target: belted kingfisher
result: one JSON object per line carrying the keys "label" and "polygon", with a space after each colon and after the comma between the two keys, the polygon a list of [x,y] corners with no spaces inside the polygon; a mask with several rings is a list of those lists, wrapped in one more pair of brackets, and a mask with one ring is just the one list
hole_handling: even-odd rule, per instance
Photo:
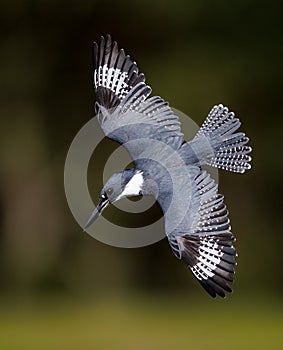
{"label": "belted kingfisher", "polygon": [[246,145],[249,140],[243,132],[236,132],[241,124],[236,115],[221,104],[214,106],[194,138],[189,142],[184,141],[178,118],[166,102],[158,96],[149,97],[152,90],[145,82],[145,77],[139,70],[135,62],[108,36],[93,44],[94,74],[94,86],[96,94],[96,111],[100,125],[106,136],[125,146],[134,161],[134,167],[114,174],[107,182],[100,193],[99,204],[92,213],[85,227],[89,227],[100,214],[112,203],[126,196],[154,195],[164,214],[166,234],[170,245],[176,257],[185,261],[199,282],[212,297],[220,296],[225,298],[225,292],[232,292],[230,285],[233,280],[236,251],[233,245],[235,238],[232,234],[227,211],[223,196],[218,193],[218,186],[209,173],[202,169],[202,165],[208,165],[238,173],[242,173],[251,168],[249,154],[252,148]]}

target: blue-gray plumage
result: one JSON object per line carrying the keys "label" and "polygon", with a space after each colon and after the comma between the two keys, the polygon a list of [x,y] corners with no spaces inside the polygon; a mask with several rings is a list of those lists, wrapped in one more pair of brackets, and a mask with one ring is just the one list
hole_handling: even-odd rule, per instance
{"label": "blue-gray plumage", "polygon": [[149,97],[151,89],[145,82],[145,77],[139,71],[136,63],[126,56],[123,49],[119,50],[116,42],[107,34],[106,38],[102,37],[99,44],[94,43],[94,86],[96,93],[96,110],[101,127],[107,136],[123,145],[129,152],[134,162],[135,167],[115,174],[110,178],[101,191],[99,203],[86,225],[87,228],[108,205],[126,196],[151,195],[155,197],[162,209],[165,217],[165,230],[171,247],[176,257],[184,260],[200,283],[211,296],[219,295],[223,297],[232,290],[228,283],[233,281],[236,251],[233,245],[235,239],[231,231],[228,214],[222,195],[218,194],[217,184],[201,166],[208,165],[235,172],[243,173],[250,168],[250,156],[251,148],[247,146],[248,140],[244,133],[237,131],[241,123],[229,109],[220,104],[213,107],[194,139],[189,142],[184,141],[178,118],[164,100],[157,96]]}

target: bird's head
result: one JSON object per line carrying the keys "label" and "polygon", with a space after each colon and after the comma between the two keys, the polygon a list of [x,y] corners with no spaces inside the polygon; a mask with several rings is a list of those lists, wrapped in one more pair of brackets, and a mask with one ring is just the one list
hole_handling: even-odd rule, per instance
{"label": "bird's head", "polygon": [[92,213],[84,228],[87,229],[104,210],[111,204],[124,197],[137,196],[142,194],[142,187],[144,183],[144,179],[143,174],[140,170],[132,169],[127,169],[123,171],[113,174],[102,189],[100,193],[99,202],[97,206]]}

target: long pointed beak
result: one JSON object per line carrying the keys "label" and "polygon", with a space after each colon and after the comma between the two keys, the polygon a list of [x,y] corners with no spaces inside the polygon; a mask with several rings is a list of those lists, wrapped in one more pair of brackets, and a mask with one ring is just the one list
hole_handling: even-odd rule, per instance
{"label": "long pointed beak", "polygon": [[103,199],[105,200],[100,200],[99,204],[98,205],[93,211],[90,217],[85,225],[83,229],[84,231],[97,219],[110,203],[111,202],[107,199]]}

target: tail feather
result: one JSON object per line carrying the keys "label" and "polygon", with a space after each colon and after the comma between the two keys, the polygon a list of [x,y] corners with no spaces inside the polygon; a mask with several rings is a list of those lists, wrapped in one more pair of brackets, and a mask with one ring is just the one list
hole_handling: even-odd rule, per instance
{"label": "tail feather", "polygon": [[222,103],[213,107],[194,139],[189,143],[198,157],[201,164],[206,164],[215,167],[235,172],[242,173],[251,168],[251,158],[249,155],[252,149],[250,146],[246,146],[249,140],[243,132],[236,132],[239,128],[241,124],[240,120],[236,118],[234,113],[229,111],[227,107],[223,107]]}

